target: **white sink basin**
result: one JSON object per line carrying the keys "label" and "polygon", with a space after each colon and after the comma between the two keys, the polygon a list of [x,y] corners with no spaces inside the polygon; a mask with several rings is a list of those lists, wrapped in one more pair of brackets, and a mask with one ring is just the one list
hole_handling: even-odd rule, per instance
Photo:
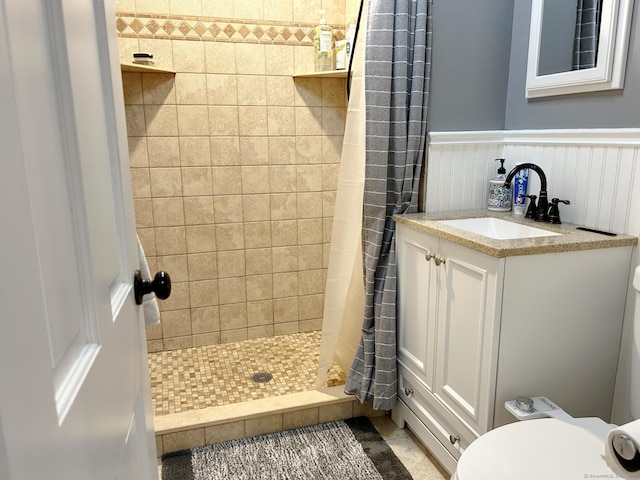
{"label": "white sink basin", "polygon": [[437,221],[440,223],[473,233],[495,239],[499,239],[503,240],[551,236],[556,236],[561,234],[553,232],[492,217],[481,217],[479,218],[472,218]]}

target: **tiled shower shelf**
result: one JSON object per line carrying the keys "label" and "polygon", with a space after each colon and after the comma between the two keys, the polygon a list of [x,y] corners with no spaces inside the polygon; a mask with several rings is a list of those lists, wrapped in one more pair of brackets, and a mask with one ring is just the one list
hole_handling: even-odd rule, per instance
{"label": "tiled shower shelf", "polygon": [[294,78],[347,78],[347,70],[333,70],[331,71],[312,72],[306,73],[294,74]]}
{"label": "tiled shower shelf", "polygon": [[124,72],[147,73],[170,73],[174,74],[176,72],[164,68],[160,68],[152,65],[148,65],[128,63],[121,63],[121,71]]}

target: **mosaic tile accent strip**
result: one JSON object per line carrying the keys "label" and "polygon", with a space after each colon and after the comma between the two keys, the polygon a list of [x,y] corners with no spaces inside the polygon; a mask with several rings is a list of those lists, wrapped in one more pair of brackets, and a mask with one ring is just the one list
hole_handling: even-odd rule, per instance
{"label": "mosaic tile accent strip", "polygon": [[[148,14],[116,13],[116,26],[120,37],[131,38],[214,41],[223,42],[309,46],[313,45],[313,33],[315,25],[303,23],[289,24],[291,23],[266,21],[254,22],[232,19],[180,16],[154,15]],[[336,40],[343,40],[345,33],[343,27],[333,26]]]}
{"label": "mosaic tile accent strip", "polygon": [[[321,333],[316,331],[237,342],[153,353],[149,353],[149,361],[154,412],[156,416],[165,415],[187,411],[312,390],[314,385],[318,364]],[[347,375],[335,363],[328,375],[327,387],[343,385]],[[270,372],[274,378],[266,383],[253,382],[252,377],[259,372]]]}

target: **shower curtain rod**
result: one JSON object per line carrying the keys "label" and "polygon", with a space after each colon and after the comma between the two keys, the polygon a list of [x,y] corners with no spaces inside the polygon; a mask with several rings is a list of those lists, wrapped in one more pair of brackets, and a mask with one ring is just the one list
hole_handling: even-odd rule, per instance
{"label": "shower curtain rod", "polygon": [[351,87],[351,76],[352,64],[354,57],[355,49],[357,44],[357,40],[361,22],[361,18],[363,10],[364,0],[361,0],[359,10],[355,33],[348,67],[347,76],[347,81],[346,85],[347,89],[347,101],[350,97]]}

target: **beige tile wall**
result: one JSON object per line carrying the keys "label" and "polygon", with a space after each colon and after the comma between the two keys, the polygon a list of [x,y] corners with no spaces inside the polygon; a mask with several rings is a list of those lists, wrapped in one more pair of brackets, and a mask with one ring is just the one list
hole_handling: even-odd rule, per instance
{"label": "beige tile wall", "polygon": [[168,16],[199,16],[243,20],[266,20],[296,23],[316,23],[319,19],[319,10],[324,8],[326,17],[329,23],[339,25],[345,23],[345,13],[357,13],[361,0],[230,0],[226,1],[218,0],[115,0],[117,12],[149,14]]}
{"label": "beige tile wall", "polygon": [[[161,303],[162,325],[147,331],[150,352],[314,330],[321,326],[328,251],[346,110],[344,79],[293,79],[293,72],[313,69],[313,46],[120,37],[121,56],[128,59],[133,51],[152,51],[159,66],[175,69],[177,74],[123,73],[134,199],[138,231],[152,269],[168,270],[173,280],[173,296]],[[167,0],[120,0],[119,11],[175,15],[216,15],[241,18],[276,19],[282,22],[314,21],[321,0],[238,0],[234,2]],[[324,1],[324,7],[336,17],[344,16],[345,0]]]}

